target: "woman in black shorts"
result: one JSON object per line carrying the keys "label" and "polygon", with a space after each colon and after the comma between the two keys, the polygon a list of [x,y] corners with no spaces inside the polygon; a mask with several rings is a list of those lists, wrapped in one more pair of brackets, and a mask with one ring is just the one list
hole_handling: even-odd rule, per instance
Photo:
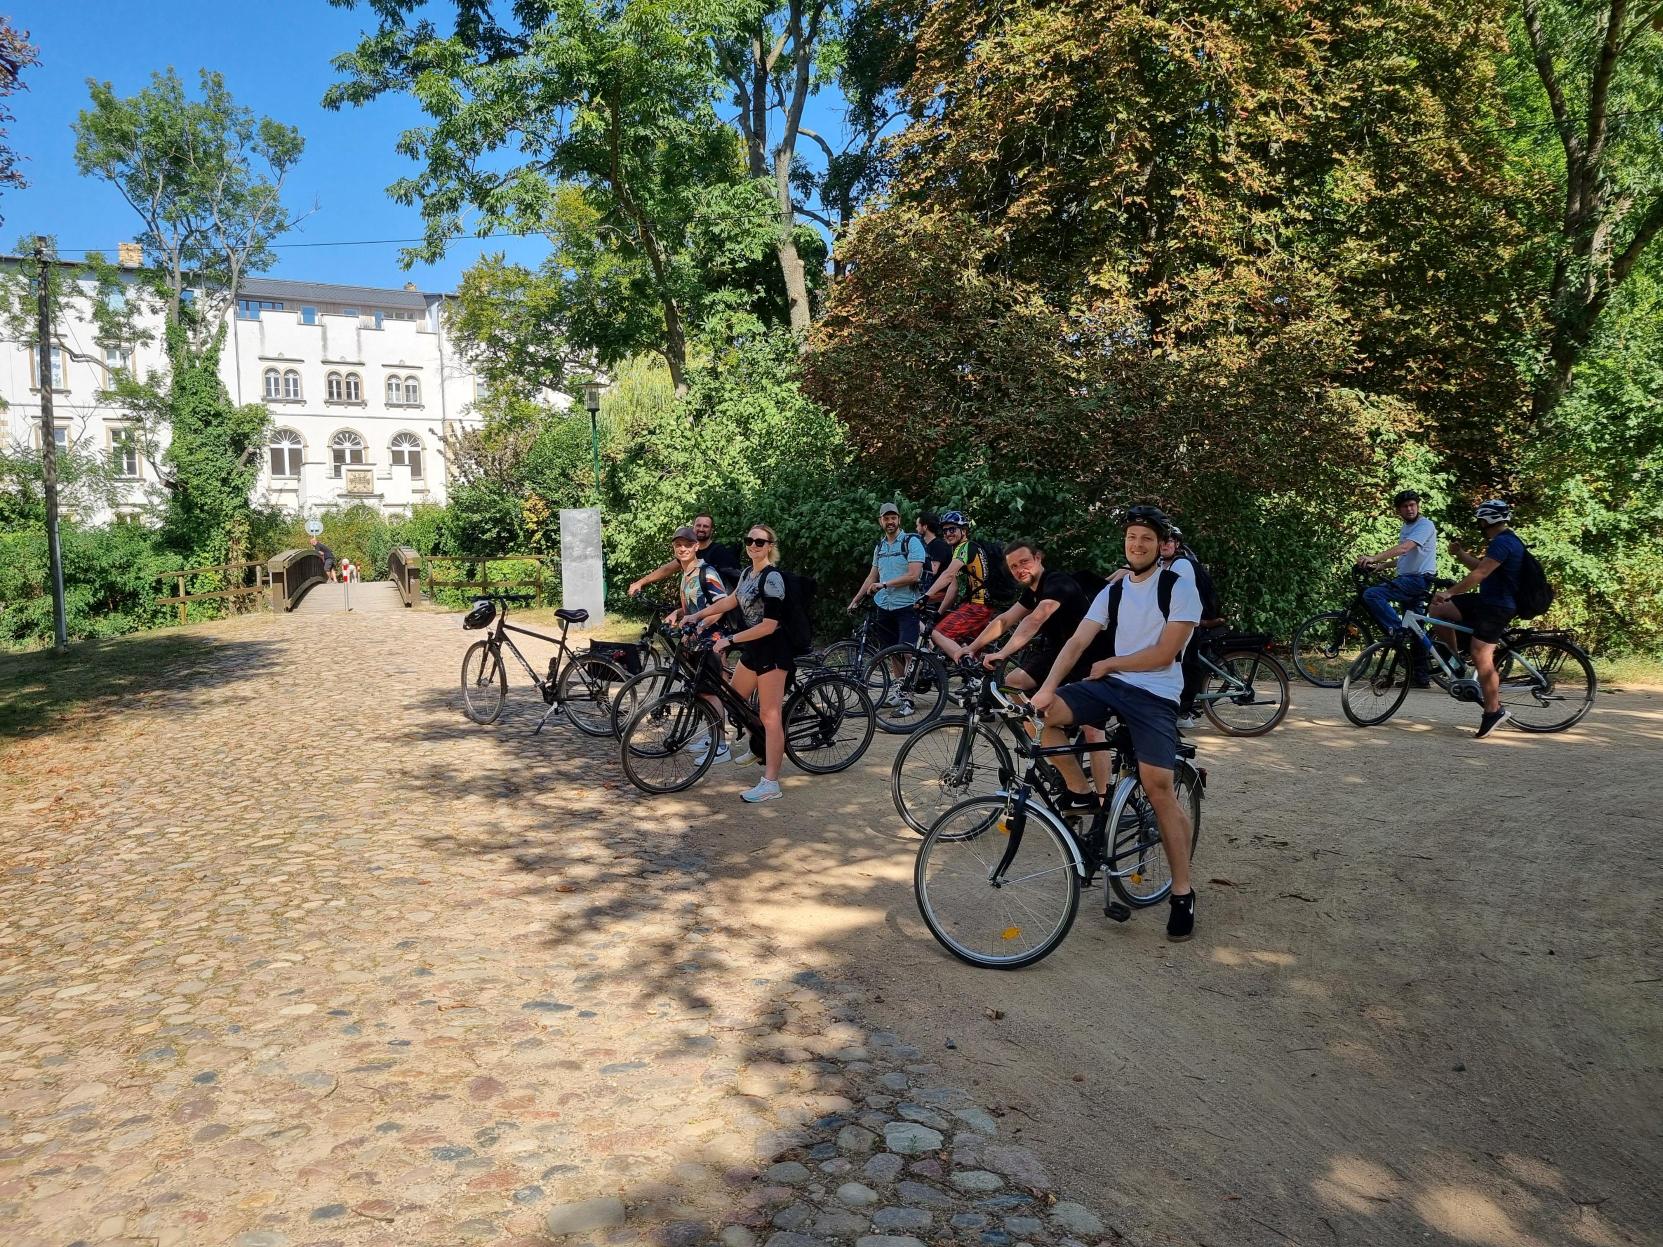
{"label": "woman in black shorts", "polygon": [[[755,690],[765,734],[763,778],[741,798],[752,803],[775,799],[782,795],[778,779],[784,752],[782,709],[784,690],[793,662],[785,628],[785,581],[775,565],[776,533],[767,525],[755,524],[746,535],[745,550],[750,562],[733,593],[712,606],[707,613],[716,616],[737,606],[745,626],[730,638],[720,638],[713,647],[720,653],[733,643],[741,647],[741,660],[731,680],[734,688],[743,698]],[[737,765],[755,760],[748,747],[732,758]]]}

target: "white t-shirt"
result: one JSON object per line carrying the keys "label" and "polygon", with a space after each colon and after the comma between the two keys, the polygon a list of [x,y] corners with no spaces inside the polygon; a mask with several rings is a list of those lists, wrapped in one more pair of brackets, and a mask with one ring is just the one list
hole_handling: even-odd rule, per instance
{"label": "white t-shirt", "polygon": [[1418,574],[1435,575],[1437,564],[1436,530],[1431,520],[1421,515],[1414,522],[1403,524],[1400,530],[1399,542],[1410,540],[1415,541],[1415,549],[1397,557],[1396,570],[1398,575]]}
{"label": "white t-shirt", "polygon": [[[1174,569],[1179,578],[1172,588],[1169,616],[1163,616],[1159,608],[1158,589],[1161,572],[1158,567],[1139,583],[1128,577],[1123,580],[1114,650],[1115,656],[1127,656],[1155,645],[1168,622],[1198,623],[1201,617],[1201,604],[1192,567],[1182,559]],[[1120,671],[1110,676],[1175,703],[1180,703],[1183,687],[1181,652],[1168,667],[1147,671]],[[1111,586],[1098,593],[1085,617],[1107,629]]]}

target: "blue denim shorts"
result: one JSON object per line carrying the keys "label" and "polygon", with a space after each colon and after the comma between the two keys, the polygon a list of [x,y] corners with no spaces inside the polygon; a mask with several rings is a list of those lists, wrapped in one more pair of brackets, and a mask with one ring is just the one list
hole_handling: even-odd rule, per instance
{"label": "blue denim shorts", "polygon": [[1076,725],[1100,727],[1112,716],[1128,728],[1137,762],[1168,770],[1175,769],[1178,741],[1177,704],[1111,676],[1104,679],[1088,679],[1058,688],[1058,696],[1068,705]]}

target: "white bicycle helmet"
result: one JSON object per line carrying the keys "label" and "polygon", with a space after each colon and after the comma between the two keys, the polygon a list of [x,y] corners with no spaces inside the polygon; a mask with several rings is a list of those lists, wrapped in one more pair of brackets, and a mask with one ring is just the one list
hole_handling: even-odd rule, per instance
{"label": "white bicycle helmet", "polygon": [[1481,525],[1509,522],[1511,515],[1510,505],[1499,499],[1492,499],[1480,503],[1475,509],[1474,516]]}

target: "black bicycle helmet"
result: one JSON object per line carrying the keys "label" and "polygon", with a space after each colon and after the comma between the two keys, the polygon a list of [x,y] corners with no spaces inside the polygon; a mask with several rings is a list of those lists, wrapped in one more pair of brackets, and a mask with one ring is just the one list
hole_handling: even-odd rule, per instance
{"label": "black bicycle helmet", "polygon": [[487,599],[476,601],[471,609],[464,618],[463,627],[468,630],[476,630],[489,627],[496,617],[496,607],[493,601]]}
{"label": "black bicycle helmet", "polygon": [[1404,489],[1396,493],[1392,500],[1392,505],[1395,509],[1409,502],[1420,503],[1421,497],[1416,490]]}
{"label": "black bicycle helmet", "polygon": [[1150,505],[1135,505],[1121,510],[1118,517],[1118,525],[1122,530],[1135,524],[1150,527],[1160,540],[1165,540],[1172,530],[1171,520],[1160,508]]}
{"label": "black bicycle helmet", "polygon": [[1177,523],[1169,521],[1168,528],[1168,538],[1182,543],[1184,539],[1184,533]]}

